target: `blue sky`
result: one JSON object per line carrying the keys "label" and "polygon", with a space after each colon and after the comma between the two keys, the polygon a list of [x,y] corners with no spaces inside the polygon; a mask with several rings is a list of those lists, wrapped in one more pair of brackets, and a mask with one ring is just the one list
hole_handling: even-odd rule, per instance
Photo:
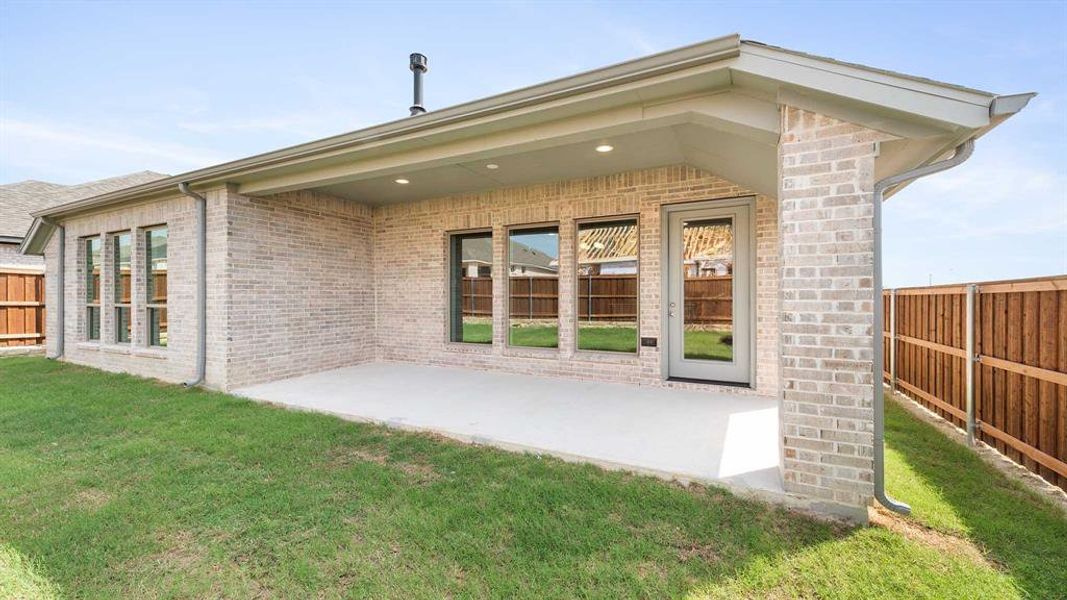
{"label": "blue sky", "polygon": [[1067,273],[1067,3],[664,3],[516,3],[192,2],[33,3],[3,0],[0,8],[0,183],[32,178],[70,184],[148,168],[172,174],[402,117],[411,101],[407,54],[417,50],[430,56],[426,103],[433,109],[729,33],[790,48],[1003,93],[1036,91],[1040,94],[1025,111],[978,142],[975,156],[963,167],[913,185],[885,204],[886,285],[909,285]]}

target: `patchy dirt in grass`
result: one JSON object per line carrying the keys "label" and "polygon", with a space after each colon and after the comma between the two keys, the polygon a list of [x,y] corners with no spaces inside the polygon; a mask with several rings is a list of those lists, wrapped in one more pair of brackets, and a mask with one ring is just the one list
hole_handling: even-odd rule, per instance
{"label": "patchy dirt in grass", "polygon": [[97,488],[84,488],[75,493],[71,498],[68,507],[71,508],[89,511],[94,511],[98,510],[107,504],[112,499],[111,495],[104,491]]}
{"label": "patchy dirt in grass", "polygon": [[709,563],[718,562],[721,558],[714,544],[689,538],[681,528],[663,523],[648,523],[643,525],[627,525],[628,529],[636,535],[668,548],[677,556],[678,560],[684,562],[694,558]]}
{"label": "patchy dirt in grass", "polygon": [[883,528],[898,534],[907,539],[932,548],[942,553],[947,553],[966,557],[976,563],[987,565],[995,569],[1003,571],[1004,567],[985,553],[980,547],[970,540],[933,529],[915,521],[893,512],[881,506],[869,508],[868,515],[871,526]]}
{"label": "patchy dirt in grass", "polygon": [[332,468],[346,468],[358,463],[368,462],[398,470],[418,485],[427,485],[441,478],[441,474],[427,464],[393,460],[386,450],[368,450],[360,448],[343,447],[332,450],[329,455],[328,465]]}

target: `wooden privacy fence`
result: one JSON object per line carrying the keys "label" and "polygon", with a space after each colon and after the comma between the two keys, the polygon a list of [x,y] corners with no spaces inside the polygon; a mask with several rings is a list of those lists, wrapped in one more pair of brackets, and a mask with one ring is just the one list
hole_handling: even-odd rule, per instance
{"label": "wooden privacy fence", "polygon": [[45,318],[44,277],[41,273],[13,270],[2,270],[0,274],[0,347],[22,346],[43,344],[45,340]]}
{"label": "wooden privacy fence", "polygon": [[[579,320],[628,321],[637,320],[638,275],[592,275],[578,277],[578,316]],[[685,320],[691,324],[728,324],[732,317],[732,276],[709,278],[690,277],[685,279]],[[558,279],[554,277],[509,277],[511,311],[513,318],[556,318],[558,314]],[[492,315],[492,277],[464,277],[462,281],[463,315],[488,317]]]}
{"label": "wooden privacy fence", "polygon": [[1067,489],[1067,275],[1033,279],[891,290],[885,291],[885,347],[888,371],[884,374],[891,386],[993,447],[1059,487]]}

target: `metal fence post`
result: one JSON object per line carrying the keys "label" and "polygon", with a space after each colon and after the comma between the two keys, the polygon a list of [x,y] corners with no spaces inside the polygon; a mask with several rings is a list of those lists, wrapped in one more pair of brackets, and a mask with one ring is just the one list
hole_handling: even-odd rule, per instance
{"label": "metal fence post", "polygon": [[967,287],[965,325],[966,329],[965,338],[965,394],[967,421],[966,426],[967,440],[970,445],[974,444],[976,427],[974,391],[975,383],[974,363],[976,358],[975,351],[975,307],[976,285],[971,283]]}
{"label": "metal fence post", "polygon": [[897,390],[897,353],[896,330],[896,299],[897,297],[895,288],[888,291],[890,295],[889,316],[889,330],[890,350],[889,354],[890,362],[890,388],[894,394]]}

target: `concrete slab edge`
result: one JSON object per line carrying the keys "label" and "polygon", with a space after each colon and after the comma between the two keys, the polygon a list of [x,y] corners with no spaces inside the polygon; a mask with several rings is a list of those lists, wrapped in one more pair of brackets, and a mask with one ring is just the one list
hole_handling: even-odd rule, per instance
{"label": "concrete slab edge", "polygon": [[579,464],[590,464],[605,470],[626,472],[653,477],[684,486],[695,484],[723,488],[740,497],[761,502],[776,504],[811,517],[854,525],[866,525],[869,521],[867,507],[855,507],[807,497],[799,494],[754,488],[725,480],[715,479],[690,474],[667,471],[642,466],[585,456],[482,436],[455,432],[437,428],[414,425],[395,420],[378,419],[323,409],[316,409],[258,398],[239,392],[230,392],[234,395],[263,404],[289,410],[330,415],[348,421],[373,424],[410,432],[435,434],[466,444],[487,446],[515,453],[550,456],[567,462]]}

